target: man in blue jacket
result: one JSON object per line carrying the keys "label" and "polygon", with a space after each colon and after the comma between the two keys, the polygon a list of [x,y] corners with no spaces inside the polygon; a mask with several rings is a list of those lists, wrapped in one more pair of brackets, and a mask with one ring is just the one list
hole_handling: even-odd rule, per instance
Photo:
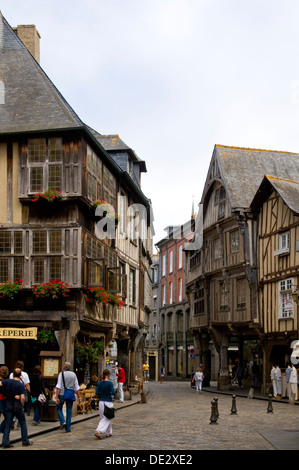
{"label": "man in blue jacket", "polygon": [[3,388],[5,392],[6,398],[6,418],[4,432],[3,431],[2,447],[5,448],[14,447],[10,442],[10,432],[13,421],[14,415],[18,420],[21,428],[22,444],[24,446],[28,446],[33,443],[29,441],[26,420],[23,405],[25,401],[25,387],[21,379],[21,374],[22,372],[20,368],[16,368],[13,372],[13,379],[6,379],[1,381],[0,384]]}

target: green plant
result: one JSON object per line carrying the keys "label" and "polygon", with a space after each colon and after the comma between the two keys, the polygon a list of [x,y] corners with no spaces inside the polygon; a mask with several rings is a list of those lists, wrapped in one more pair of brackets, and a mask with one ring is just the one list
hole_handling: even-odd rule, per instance
{"label": "green plant", "polygon": [[77,361],[77,362],[82,363],[86,362],[95,363],[98,361],[98,356],[99,354],[103,354],[104,350],[104,344],[103,342],[98,340],[93,342],[86,343],[82,343],[77,340],[75,343],[75,354]]}
{"label": "green plant", "polygon": [[54,280],[47,283],[34,285],[33,292],[34,296],[37,298],[50,298],[54,299],[68,297],[70,290],[68,284],[63,281],[59,280]]}
{"label": "green plant", "polygon": [[61,200],[62,198],[62,194],[57,190],[56,190],[49,189],[44,192],[38,191],[34,196],[32,200],[33,202],[42,201],[52,202],[57,200]]}
{"label": "green plant", "polygon": [[95,208],[99,207],[101,208],[103,212],[102,216],[105,216],[111,219],[114,219],[117,224],[120,216],[116,213],[115,213],[114,209],[107,201],[101,200],[95,200],[93,203],[93,207]]}
{"label": "green plant", "polygon": [[4,283],[0,284],[0,298],[8,299],[12,300],[20,291],[23,288],[22,279],[18,280],[13,283],[9,280]]}
{"label": "green plant", "polygon": [[56,341],[56,339],[54,333],[49,329],[43,329],[38,331],[37,338],[38,342],[42,344],[52,343],[53,345]]}

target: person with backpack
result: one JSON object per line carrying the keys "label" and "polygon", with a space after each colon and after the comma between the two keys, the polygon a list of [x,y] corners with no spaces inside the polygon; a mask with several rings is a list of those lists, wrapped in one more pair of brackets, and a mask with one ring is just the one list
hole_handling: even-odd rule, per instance
{"label": "person with backpack", "polygon": [[202,388],[202,383],[204,376],[201,368],[198,368],[194,375],[194,379],[196,386],[196,393],[201,392]]}

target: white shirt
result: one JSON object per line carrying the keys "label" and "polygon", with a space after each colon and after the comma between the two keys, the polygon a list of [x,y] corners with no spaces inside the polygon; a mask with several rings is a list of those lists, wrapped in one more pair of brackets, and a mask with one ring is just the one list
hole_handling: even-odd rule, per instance
{"label": "white shirt", "polygon": [[[76,374],[71,371],[67,370],[63,372],[65,381],[66,388],[71,388],[77,391],[80,389],[77,378]],[[56,386],[60,391],[64,392],[64,385],[61,371],[58,376],[58,378]]]}
{"label": "white shirt", "polygon": [[[27,373],[23,371],[21,373],[21,379],[25,386],[30,383],[29,377]],[[11,373],[9,377],[11,379],[13,379],[13,373]]]}

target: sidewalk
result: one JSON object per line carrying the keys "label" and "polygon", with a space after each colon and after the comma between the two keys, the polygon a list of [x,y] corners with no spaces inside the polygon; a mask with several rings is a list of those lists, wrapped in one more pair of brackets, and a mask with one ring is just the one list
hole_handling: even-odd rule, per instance
{"label": "sidewalk", "polygon": [[[60,426],[59,420],[55,421],[41,421],[39,425],[32,425],[32,409],[31,411],[31,416],[26,416],[27,427],[28,431],[28,435],[30,440],[36,436],[44,434],[52,431],[59,430]],[[91,419],[99,419],[99,410],[93,410],[85,414],[77,414],[72,416],[72,426],[83,421]],[[115,399],[114,406],[117,412],[117,410],[131,406],[141,402],[141,397],[140,392],[136,394],[132,394],[132,398],[124,401],[124,403],[119,403]],[[15,424],[15,429],[11,431],[10,436],[10,442],[12,443],[21,442],[21,435],[20,430]]]}
{"label": "sidewalk", "polygon": [[[249,396],[250,387],[245,387],[241,389],[240,389],[236,386],[231,390],[223,391],[219,391],[216,386],[217,385],[212,384],[211,386],[207,387],[203,387],[202,390],[216,394],[220,394],[229,395],[231,396],[234,395],[237,397],[248,398]],[[252,397],[250,398],[255,399],[268,401],[269,399],[269,395],[263,395],[260,389],[254,389],[254,392]],[[284,397],[281,399],[274,399],[272,396],[272,401],[276,403],[289,403],[289,399]],[[299,405],[299,401],[295,401],[294,405]],[[196,386],[192,386],[193,389]]]}

